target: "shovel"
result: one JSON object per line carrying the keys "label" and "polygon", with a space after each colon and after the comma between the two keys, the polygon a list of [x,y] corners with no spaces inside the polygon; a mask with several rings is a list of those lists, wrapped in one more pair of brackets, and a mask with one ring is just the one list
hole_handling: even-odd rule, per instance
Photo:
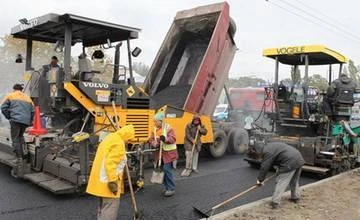
{"label": "shovel", "polygon": [[182,176],[186,177],[190,176],[190,175],[192,171],[193,156],[196,145],[199,132],[199,129],[197,128],[195,137],[194,141],[195,140],[192,147],[191,156],[190,165],[190,169],[185,168],[182,172],[181,175]]}
{"label": "shovel", "polygon": [[125,167],[127,175],[130,191],[131,198],[134,211],[134,220],[138,220],[143,219],[143,213],[138,211],[137,204],[135,197],[135,193],[134,192],[132,183],[129,168],[127,164],[126,163]]}
{"label": "shovel", "polygon": [[[125,166],[128,182],[130,191],[131,199],[134,211],[134,220],[139,220],[143,219],[143,215],[141,211],[140,213],[137,206],[137,204],[134,191],[133,188],[131,177],[128,165],[126,162]],[[120,128],[116,110],[115,102],[113,101],[112,100],[112,105],[115,116],[115,120],[116,124],[113,124],[113,123],[105,112],[105,113],[115,130],[117,130]]]}
{"label": "shovel", "polygon": [[[164,178],[164,173],[161,169],[162,150],[162,145],[163,143],[161,141],[160,145],[159,154],[159,158],[157,166],[154,170],[152,174],[152,176],[150,182],[156,184],[163,184]],[[154,130],[154,137],[156,141],[156,134]]]}
{"label": "shovel", "polygon": [[[256,184],[252,186],[244,191],[243,191],[228,199],[214,206],[209,210],[207,211],[203,211],[195,207],[193,207],[195,211],[203,217],[208,218],[209,218],[214,214],[215,210],[244,195],[262,186],[263,185],[260,185]],[[276,176],[276,173],[266,178],[262,183],[264,183]]]}

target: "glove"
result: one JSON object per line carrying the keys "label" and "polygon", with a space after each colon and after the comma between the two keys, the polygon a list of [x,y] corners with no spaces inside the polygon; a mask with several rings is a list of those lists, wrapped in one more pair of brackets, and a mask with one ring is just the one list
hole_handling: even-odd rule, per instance
{"label": "glove", "polygon": [[116,182],[109,182],[108,185],[108,187],[113,194],[116,195],[118,191],[118,186]]}
{"label": "glove", "polygon": [[166,139],[164,135],[161,135],[159,139],[163,142],[165,142]]}
{"label": "glove", "polygon": [[259,181],[258,179],[256,183],[258,186],[263,186],[264,184],[264,183]]}

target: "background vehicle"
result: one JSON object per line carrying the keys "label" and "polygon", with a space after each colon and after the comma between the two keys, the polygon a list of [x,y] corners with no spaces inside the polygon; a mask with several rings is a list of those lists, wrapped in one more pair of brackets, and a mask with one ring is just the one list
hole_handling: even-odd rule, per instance
{"label": "background vehicle", "polygon": [[270,119],[266,117],[267,113],[272,113],[275,109],[275,103],[273,102],[272,95],[271,91],[264,87],[253,88],[249,87],[250,88],[229,88],[229,97],[232,104],[232,115],[233,119],[239,122],[242,127],[246,126],[245,125],[245,118],[249,116],[255,120],[254,125],[263,129],[270,130],[271,128],[270,123]]}
{"label": "background vehicle", "polygon": [[[267,114],[273,122],[273,128],[272,132],[265,132],[256,130],[252,131],[251,145],[247,160],[251,164],[259,164],[259,152],[257,147],[270,141],[280,141],[288,143],[298,149],[302,154],[306,162],[305,170],[325,174],[329,172],[334,173],[340,172],[357,166],[359,161],[359,148],[358,141],[359,127],[350,127],[349,121],[353,104],[345,104],[333,105],[333,113],[329,118],[324,116],[323,107],[323,94],[317,94],[317,90],[308,86],[308,68],[313,65],[329,65],[329,85],[332,78],[332,70],[331,66],[335,64],[339,64],[339,77],[342,70],[342,65],[346,62],[346,58],[341,54],[322,45],[311,45],[307,46],[301,46],[265,49],[263,55],[267,57],[272,58],[276,61],[275,82],[272,88],[274,94],[275,112]],[[295,70],[302,64],[305,69],[304,80],[300,88],[295,88],[295,82],[289,90],[278,84],[279,74],[279,63],[281,63],[293,66]]]}
{"label": "background vehicle", "polygon": [[202,137],[202,141],[212,156],[216,158],[224,155],[228,147],[238,153],[245,151],[241,147],[248,141],[246,130],[236,127],[236,123],[228,123],[212,122],[211,117],[215,109],[230,68],[233,58],[237,48],[233,39],[236,27],[229,15],[229,5],[225,2],[178,12],[163,42],[151,67],[144,84],[144,90],[151,98],[151,108],[166,112],[166,120],[175,129],[178,145],[183,145],[186,124],[191,121],[195,113],[201,114],[202,121],[208,130],[207,135]]}
{"label": "background vehicle", "polygon": [[213,119],[216,121],[225,121],[228,117],[228,104],[218,104],[215,109],[215,110],[213,114]]}

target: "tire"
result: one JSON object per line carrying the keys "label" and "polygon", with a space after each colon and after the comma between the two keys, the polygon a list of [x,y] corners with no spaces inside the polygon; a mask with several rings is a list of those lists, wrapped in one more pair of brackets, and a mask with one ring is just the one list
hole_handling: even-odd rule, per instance
{"label": "tire", "polygon": [[220,131],[216,131],[214,135],[214,141],[211,145],[210,143],[209,149],[211,156],[215,158],[219,158],[223,156],[225,154],[227,147],[227,138],[226,133],[222,130],[218,130]]}
{"label": "tire", "polygon": [[232,37],[233,39],[236,32],[236,28],[237,30],[235,21],[231,18],[230,17],[230,22],[229,29],[228,31],[231,37]]}
{"label": "tire", "polygon": [[229,147],[233,153],[238,154],[243,154],[247,152],[248,150],[249,139],[247,131],[243,129],[237,128],[233,128],[229,133],[229,144],[228,142]]}

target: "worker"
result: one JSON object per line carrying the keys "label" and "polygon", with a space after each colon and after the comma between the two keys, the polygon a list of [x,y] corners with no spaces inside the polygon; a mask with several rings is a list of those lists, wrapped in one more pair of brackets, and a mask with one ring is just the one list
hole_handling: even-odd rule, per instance
{"label": "worker", "polygon": [[39,101],[40,90],[39,89],[40,79],[41,75],[40,72],[32,70],[31,76],[30,80],[29,85],[30,96],[35,106],[39,105],[40,104]]}
{"label": "worker", "polygon": [[278,99],[285,100],[286,100],[287,96],[287,89],[285,85],[284,86],[283,81],[280,81],[280,85],[278,87],[278,92],[277,90],[278,94]]}
{"label": "worker", "polygon": [[[164,122],[165,116],[163,112],[158,112],[154,117],[154,121],[155,125],[154,130],[149,138],[149,142],[152,147],[159,149],[162,147],[162,154],[161,158],[162,162],[162,168],[164,172],[164,181],[163,183],[165,188],[162,193],[166,197],[172,197],[175,193],[175,184],[173,176],[173,161],[178,160],[178,155],[176,143],[176,138],[174,130],[170,126],[170,125]],[[155,154],[155,161],[158,161],[159,157],[159,150]]]}
{"label": "worker", "polygon": [[17,158],[15,162],[16,166],[12,171],[12,175],[17,177],[18,173],[22,171],[22,163],[25,158],[25,141],[23,135],[27,127],[31,125],[34,113],[34,104],[29,96],[22,92],[23,88],[23,84],[15,84],[13,87],[13,92],[12,92],[6,96],[1,106],[1,110],[6,119],[10,120],[10,129],[12,144],[13,149]]}
{"label": "worker", "polygon": [[134,138],[135,136],[135,131],[133,125],[126,125],[117,131],[109,134],[102,140],[98,147],[92,167],[86,191],[88,193],[95,196],[100,197],[100,201],[97,216],[97,220],[115,220],[117,217],[120,201],[120,194],[124,193],[123,171],[126,164],[127,163],[125,147],[126,142]]}
{"label": "worker", "polygon": [[181,174],[181,176],[190,176],[190,175],[192,171],[196,173],[198,173],[197,166],[198,168],[198,158],[202,143],[201,142],[201,136],[205,135],[207,134],[207,130],[203,124],[202,123],[199,115],[195,114],[191,122],[186,125],[185,131],[184,144],[186,160],[186,165],[185,169]]}
{"label": "worker", "polygon": [[57,83],[58,77],[58,73],[61,68],[58,63],[58,59],[56,56],[52,56],[51,59],[50,64],[44,65],[43,64],[43,69],[42,76],[47,78],[45,79],[47,79],[49,83]]}
{"label": "worker", "polygon": [[327,116],[332,116],[333,114],[333,107],[336,106],[353,106],[354,104],[354,100],[353,96],[355,92],[356,86],[357,86],[355,82],[345,74],[343,73],[342,72],[339,79],[334,80],[328,88],[327,91],[326,95],[323,102],[324,106],[324,111]]}
{"label": "worker", "polygon": [[52,56],[51,59],[50,66],[49,64],[50,68],[50,69],[54,67],[60,68],[60,66],[58,64],[58,58],[56,56]]}
{"label": "worker", "polygon": [[277,171],[276,184],[272,199],[271,205],[273,209],[278,208],[280,203],[281,197],[286,188],[290,185],[291,192],[291,196],[290,201],[296,203],[300,200],[299,181],[302,167],[305,163],[304,159],[299,151],[293,147],[287,144],[279,142],[271,142],[260,149],[261,153],[260,153],[262,160],[261,166],[257,181],[257,185],[262,185],[268,171],[273,166],[277,167]]}

